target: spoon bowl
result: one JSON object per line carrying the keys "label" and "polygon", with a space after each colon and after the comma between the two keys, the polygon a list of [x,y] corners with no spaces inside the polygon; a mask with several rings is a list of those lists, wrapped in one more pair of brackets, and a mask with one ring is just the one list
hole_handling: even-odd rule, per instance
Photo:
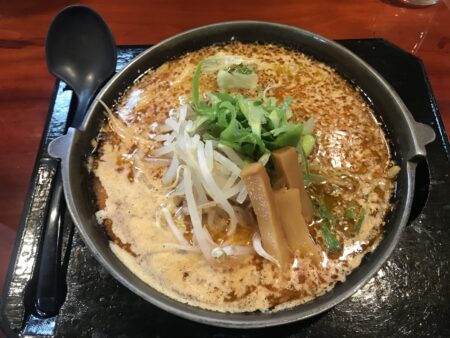
{"label": "spoon bowl", "polygon": [[116,59],[110,56],[116,55],[116,49],[114,39],[107,25],[101,16],[89,8],[81,6],[69,6],[61,11],[54,20],[49,29],[46,41],[46,59],[49,70],[53,75],[67,83],[74,91],[78,95],[79,99],[89,93],[93,94],[111,75],[115,71]]}

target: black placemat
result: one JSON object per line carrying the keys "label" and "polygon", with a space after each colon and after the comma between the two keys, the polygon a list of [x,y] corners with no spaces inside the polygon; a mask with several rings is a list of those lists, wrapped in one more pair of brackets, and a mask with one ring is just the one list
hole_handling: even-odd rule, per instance
{"label": "black placemat", "polygon": [[[43,207],[47,199],[54,174],[53,168],[48,167],[46,147],[50,141],[64,132],[67,115],[73,105],[71,92],[63,83],[57,82],[30,187],[1,303],[1,318],[3,327],[8,335],[75,337],[189,337],[355,337],[407,336],[412,337],[450,337],[450,146],[423,65],[420,60],[384,40],[371,39],[367,40],[343,40],[339,42],[360,56],[381,73],[395,88],[411,111],[417,121],[432,125],[437,135],[436,141],[427,147],[428,159],[419,164],[416,185],[417,192],[411,219],[392,257],[366,285],[353,296],[328,312],[308,320],[280,327],[256,330],[233,330],[206,326],[176,317],[153,306],[135,295],[116,281],[100,266],[87,249],[76,231],[68,252],[67,297],[59,315],[43,320],[32,316],[31,296],[33,292],[33,274],[39,266],[38,254],[42,230]],[[118,70],[145,48],[141,47],[123,47],[119,48]],[[66,218],[66,226],[70,225],[70,217]]]}

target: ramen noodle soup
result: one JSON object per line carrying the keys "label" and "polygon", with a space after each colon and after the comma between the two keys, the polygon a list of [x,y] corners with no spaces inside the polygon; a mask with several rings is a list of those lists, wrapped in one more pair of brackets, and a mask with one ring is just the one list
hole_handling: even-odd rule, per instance
{"label": "ramen noodle soup", "polygon": [[205,309],[223,312],[276,311],[304,303],[329,291],[338,281],[342,282],[360,263],[364,255],[374,249],[382,238],[384,219],[390,208],[390,201],[399,168],[392,160],[383,131],[361,93],[331,68],[299,52],[275,45],[233,43],[204,48],[184,55],[148,71],[131,86],[114,107],[105,107],[106,120],[93,144],[96,150],[88,162],[98,209],[96,216],[109,237],[111,250],[137,276],[153,288],[175,300]]}

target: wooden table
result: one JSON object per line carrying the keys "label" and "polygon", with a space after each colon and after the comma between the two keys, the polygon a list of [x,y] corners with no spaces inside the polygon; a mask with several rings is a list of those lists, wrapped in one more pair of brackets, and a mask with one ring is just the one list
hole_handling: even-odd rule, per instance
{"label": "wooden table", "polygon": [[[384,0],[290,0],[286,1],[258,0],[236,2],[209,0],[147,0],[129,1],[81,1],[99,12],[109,24],[118,44],[152,44],[187,29],[211,23],[229,20],[246,19],[273,21],[301,27],[333,39],[363,38],[380,37],[387,39],[423,60],[430,78],[446,128],[450,131],[450,0],[443,0],[437,5],[425,8],[409,8]],[[5,276],[34,162],[55,80],[47,71],[44,52],[45,35],[52,18],[70,1],[1,1],[0,6],[0,232],[0,289]]]}

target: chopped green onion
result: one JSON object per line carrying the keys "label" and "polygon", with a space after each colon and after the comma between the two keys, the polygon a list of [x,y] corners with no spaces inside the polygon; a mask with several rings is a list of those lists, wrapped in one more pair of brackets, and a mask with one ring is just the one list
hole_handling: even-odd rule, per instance
{"label": "chopped green onion", "polygon": [[202,63],[199,63],[195,71],[192,82],[192,94],[193,102],[195,109],[198,109],[200,105],[199,92],[199,82],[201,71]]}
{"label": "chopped green onion", "polygon": [[301,139],[301,145],[306,156],[308,156],[311,152],[314,147],[316,139],[315,138],[315,137],[310,134],[305,134]]}
{"label": "chopped green onion", "polygon": [[272,124],[272,127],[276,129],[279,128],[280,124],[280,118],[276,110],[273,110],[268,116],[268,118]]}
{"label": "chopped green onion", "polygon": [[237,73],[247,75],[254,73],[254,71],[253,67],[250,66],[242,63],[238,64],[234,64],[225,69],[223,69],[230,73]]}
{"label": "chopped green onion", "polygon": [[332,232],[328,223],[324,222],[321,227],[321,229],[325,242],[327,249],[332,252],[339,251],[341,247],[339,242],[336,237]]}
{"label": "chopped green onion", "polygon": [[218,54],[207,58],[203,60],[204,71],[208,73],[213,73],[222,70],[238,71],[244,74],[250,70],[252,70],[252,66],[255,61],[254,59],[248,58],[243,56],[222,54]]}
{"label": "chopped green onion", "polygon": [[193,108],[197,115],[192,134],[200,130],[203,135],[208,135],[208,139],[215,140],[233,149],[245,158],[255,161],[270,151],[288,146],[292,146],[302,149],[299,145],[303,130],[303,123],[292,124],[288,121],[292,113],[289,107],[293,99],[288,97],[281,105],[277,105],[275,98],[259,99],[254,100],[240,95],[221,92],[208,93],[205,101],[200,100],[199,83],[203,65],[207,62],[209,69],[213,69],[221,62],[230,62],[229,70],[220,69],[226,73],[230,71],[235,75],[240,76],[256,75],[252,70],[251,74],[243,65],[231,63],[234,59],[214,59],[210,58],[202,62],[197,66],[192,83],[192,92]]}
{"label": "chopped green onion", "polygon": [[354,202],[350,202],[346,209],[344,214],[346,218],[350,220],[355,221],[357,220],[356,207],[355,203]]}
{"label": "chopped green onion", "polygon": [[212,112],[211,107],[210,107],[203,102],[200,101],[199,88],[199,83],[202,67],[202,63],[200,62],[197,67],[193,77],[192,86],[192,95],[194,106],[196,111],[205,114],[210,113]]}
{"label": "chopped green onion", "polygon": [[256,73],[243,73],[236,71],[231,72],[224,70],[219,70],[217,77],[217,83],[220,90],[222,91],[233,88],[255,89],[257,85],[257,77]]}
{"label": "chopped green onion", "polygon": [[328,180],[329,179],[325,176],[318,174],[317,174],[310,172],[309,175],[310,184],[321,183]]}
{"label": "chopped green onion", "polygon": [[301,162],[303,169],[304,179],[304,183],[306,187],[310,186],[313,182],[309,168],[309,164],[308,164],[306,155],[302,147],[301,146],[297,146],[297,150],[299,154],[300,160],[301,158]]}
{"label": "chopped green onion", "polygon": [[335,220],[332,214],[328,208],[324,201],[317,199],[316,202],[317,206],[316,211],[318,215],[321,219],[321,230],[323,235],[324,241],[328,251],[334,252],[340,250],[341,246],[335,235],[330,228],[335,224]]}
{"label": "chopped green onion", "polygon": [[276,138],[272,141],[267,141],[266,144],[269,149],[274,150],[282,148],[287,146],[296,147],[299,142],[303,128],[302,124],[288,124],[284,126],[286,126],[286,130],[277,134]]}
{"label": "chopped green onion", "polygon": [[356,208],[357,210],[357,205],[354,201],[350,202],[345,210],[344,214],[345,218],[346,218],[354,222],[355,222],[355,226],[354,231],[355,234],[359,234],[362,225],[365,219],[366,212],[367,208],[367,201],[365,206],[361,209],[359,213],[357,213]]}
{"label": "chopped green onion", "polygon": [[362,214],[358,219],[355,225],[355,233],[358,234],[359,234],[361,227],[365,219],[366,210],[364,208],[362,211]]}
{"label": "chopped green onion", "polygon": [[261,136],[261,130],[262,124],[266,122],[265,113],[264,109],[260,106],[255,106],[253,101],[245,98],[238,99],[238,105],[241,111],[247,120],[250,127],[253,133],[259,137]]}

